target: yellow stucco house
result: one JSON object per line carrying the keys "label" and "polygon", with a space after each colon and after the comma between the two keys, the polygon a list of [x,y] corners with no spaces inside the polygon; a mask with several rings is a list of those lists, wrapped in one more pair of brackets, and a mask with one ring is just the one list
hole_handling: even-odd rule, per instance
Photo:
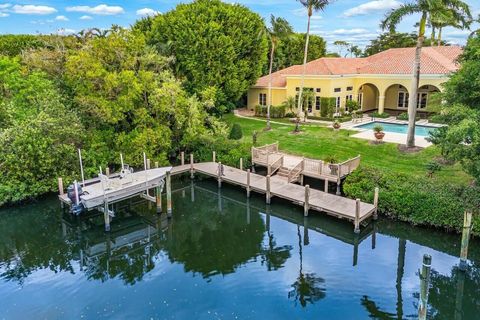
{"label": "yellow stucco house", "polygon": [[[395,114],[407,111],[409,91],[411,87],[415,48],[398,48],[389,50],[364,58],[322,58],[309,62],[306,66],[305,89],[314,91],[315,99],[308,104],[308,115],[319,116],[322,107],[320,97],[335,97],[335,113],[340,112],[345,106],[346,100],[356,100],[364,111],[376,111],[380,113],[387,112]],[[449,74],[457,70],[458,66],[457,60],[463,49],[458,46],[439,46],[437,47],[426,47],[422,49],[420,85],[418,96],[418,112],[427,109],[430,93],[442,91],[442,85],[448,78]],[[302,65],[295,65],[276,72],[272,74],[272,105],[279,105],[286,101],[288,97],[296,97],[300,86],[302,70]],[[269,75],[260,78],[248,91],[248,108],[253,110],[256,105],[267,105],[268,93]]]}

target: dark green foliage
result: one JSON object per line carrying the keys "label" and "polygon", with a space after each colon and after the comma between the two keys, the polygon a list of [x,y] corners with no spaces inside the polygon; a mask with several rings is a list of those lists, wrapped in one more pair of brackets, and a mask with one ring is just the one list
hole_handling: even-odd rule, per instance
{"label": "dark green foliage", "polygon": [[3,55],[12,57],[16,56],[20,54],[25,50],[29,49],[33,49],[45,46],[45,44],[39,36],[31,35],[14,35],[8,34],[10,35],[0,35],[0,55]]}
{"label": "dark green foliage", "polygon": [[241,128],[240,124],[236,123],[234,123],[230,131],[229,138],[229,139],[234,140],[240,140],[243,136],[242,128]]}
{"label": "dark green foliage", "polygon": [[[414,224],[437,227],[460,231],[463,224],[463,214],[465,209],[480,208],[478,196],[480,192],[479,187],[453,185],[426,178],[417,178],[400,174],[390,174],[368,167],[362,167],[347,177],[343,189],[346,195],[351,198],[359,198],[372,204],[375,186],[380,188],[379,205],[379,212],[387,216]],[[480,234],[480,215],[474,215],[474,229],[475,234]]]}
{"label": "dark green foliage", "polygon": [[224,3],[218,0],[200,0],[187,4],[180,4],[173,10],[165,14],[157,16],[153,23],[150,42],[157,47],[166,45],[166,52],[176,57],[174,69],[177,75],[186,79],[185,85],[189,92],[201,95],[204,91],[212,87],[217,89],[215,104],[218,112],[233,108],[235,104],[262,73],[263,68],[267,61],[267,52],[268,46],[264,22],[260,16],[241,5]]}
{"label": "dark green foliage", "polygon": [[[417,34],[413,33],[386,32],[378,36],[378,38],[371,40],[369,46],[368,44],[364,52],[364,56],[369,56],[389,49],[394,48],[415,47],[417,40]],[[430,46],[430,39],[425,39],[424,46]],[[446,43],[442,41],[442,46]]]}
{"label": "dark green foliage", "polygon": [[391,117],[389,116],[391,115],[386,112],[381,113],[381,114],[377,112],[373,112],[369,114],[370,117],[377,118],[386,118]]}
{"label": "dark green foliage", "polygon": [[[270,117],[273,118],[281,118],[285,117],[286,112],[286,108],[284,104],[279,106],[271,106],[270,109]],[[262,106],[259,105],[255,106],[255,115],[257,116],[266,117],[267,113],[267,106]]]}
{"label": "dark green foliage", "polygon": [[333,116],[336,101],[334,97],[321,97],[321,107],[320,114],[321,112],[321,117],[332,118]]}
{"label": "dark green foliage", "polygon": [[425,167],[426,167],[427,171],[427,175],[430,177],[432,177],[434,173],[435,173],[441,170],[442,167],[441,164],[436,161],[432,161],[428,163],[427,163]]}
{"label": "dark green foliage", "polygon": [[345,116],[337,117],[325,117],[309,116],[308,118],[312,120],[333,121],[334,120],[340,122],[340,123],[347,122],[352,120],[352,117],[349,115],[343,115]]}
{"label": "dark green foliage", "polygon": [[[408,113],[406,112],[404,112],[402,113],[397,116],[396,115],[396,119],[401,120],[408,121],[409,117],[408,118]],[[420,120],[420,117],[418,116],[416,116],[416,121]]]}

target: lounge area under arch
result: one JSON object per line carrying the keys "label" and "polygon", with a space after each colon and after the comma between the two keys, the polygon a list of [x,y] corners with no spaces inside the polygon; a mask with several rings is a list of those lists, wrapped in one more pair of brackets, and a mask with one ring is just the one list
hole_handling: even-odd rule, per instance
{"label": "lounge area under arch", "polygon": [[360,86],[358,92],[358,97],[357,101],[360,103],[362,111],[372,111],[378,109],[379,105],[380,92],[377,86],[371,83],[365,83]]}

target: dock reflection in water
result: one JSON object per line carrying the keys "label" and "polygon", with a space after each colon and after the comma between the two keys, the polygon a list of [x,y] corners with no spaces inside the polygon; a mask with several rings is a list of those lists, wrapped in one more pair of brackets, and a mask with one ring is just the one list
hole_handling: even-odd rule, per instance
{"label": "dock reflection in water", "polygon": [[476,242],[472,243],[470,266],[465,274],[457,269],[459,237],[382,220],[362,230],[360,235],[353,234],[350,223],[314,214],[305,219],[301,209],[279,201],[269,207],[260,196],[246,199],[244,193],[235,188],[226,186],[219,190],[213,182],[207,181],[174,185],[173,218],[155,214],[155,208],[140,199],[119,203],[110,233],[103,232],[103,217],[99,215],[77,218],[61,213],[55,201],[46,200],[32,205],[0,211],[0,318],[76,318],[83,316],[91,318],[127,316],[145,318],[211,318],[212,313],[221,318],[264,318],[393,319],[416,318],[419,290],[418,271],[423,253],[429,253],[434,258],[429,299],[429,319],[474,319],[479,311],[480,291],[479,252]]}

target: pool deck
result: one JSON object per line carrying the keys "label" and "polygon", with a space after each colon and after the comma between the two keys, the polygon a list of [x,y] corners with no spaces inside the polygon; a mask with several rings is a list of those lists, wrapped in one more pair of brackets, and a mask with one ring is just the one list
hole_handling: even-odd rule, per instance
{"label": "pool deck", "polygon": [[[394,117],[384,118],[372,118],[368,117],[368,121],[365,116],[361,121],[354,122],[352,121],[342,124],[342,129],[354,130],[360,132],[353,135],[351,137],[362,139],[374,141],[376,140],[373,134],[373,130],[371,129],[360,128],[356,126],[363,125],[374,122],[382,122],[394,124],[408,124],[408,122],[403,120],[398,120]],[[383,139],[384,142],[399,144],[406,144],[407,134],[402,133],[386,132],[385,136]],[[415,135],[415,145],[419,147],[425,148],[430,146],[433,144],[427,141],[426,137]],[[426,120],[420,120],[415,123],[418,125],[433,127],[441,127],[442,125],[430,123]]]}

